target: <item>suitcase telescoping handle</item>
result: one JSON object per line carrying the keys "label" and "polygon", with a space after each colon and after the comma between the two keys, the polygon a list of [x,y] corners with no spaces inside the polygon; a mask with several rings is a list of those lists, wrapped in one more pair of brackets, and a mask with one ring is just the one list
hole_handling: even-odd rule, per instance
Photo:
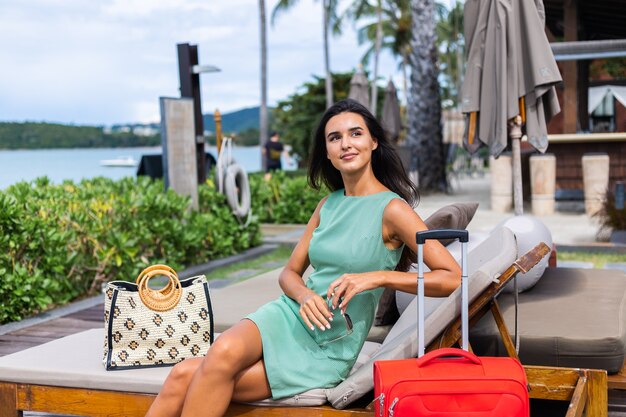
{"label": "suitcase telescoping handle", "polygon": [[461,314],[462,318],[462,348],[468,352],[468,331],[469,327],[468,322],[469,297],[468,292],[467,259],[467,245],[469,238],[469,234],[467,230],[443,229],[437,229],[416,232],[418,270],[417,289],[418,343],[418,357],[424,356],[425,348],[424,321],[424,277],[423,246],[427,239],[458,239],[461,243],[461,248],[462,254],[461,258],[462,276],[461,288],[462,298]]}

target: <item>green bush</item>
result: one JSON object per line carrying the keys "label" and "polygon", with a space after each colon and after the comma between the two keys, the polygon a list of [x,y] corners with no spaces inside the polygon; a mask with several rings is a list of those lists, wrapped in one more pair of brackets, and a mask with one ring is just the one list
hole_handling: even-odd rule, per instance
{"label": "green bush", "polygon": [[260,243],[260,230],[255,217],[243,225],[234,217],[223,196],[207,184],[199,188],[199,211],[189,210],[189,199],[170,191],[164,193],[162,181],[153,181],[147,178],[115,180],[99,178],[78,183],[68,182],[53,186],[45,176],[30,183],[24,182],[13,185],[0,193],[0,299],[0,323],[6,323],[85,295],[97,293],[105,282],[112,280],[134,280],[139,272],[149,264],[164,263],[178,269],[237,253]]}
{"label": "green bush", "polygon": [[317,191],[308,186],[306,175],[293,176],[280,171],[273,174],[270,180],[266,181],[261,174],[250,174],[250,186],[252,198],[252,212],[258,218],[260,222],[282,224],[297,223],[302,224],[307,222],[321,199],[329,193],[327,189]]}

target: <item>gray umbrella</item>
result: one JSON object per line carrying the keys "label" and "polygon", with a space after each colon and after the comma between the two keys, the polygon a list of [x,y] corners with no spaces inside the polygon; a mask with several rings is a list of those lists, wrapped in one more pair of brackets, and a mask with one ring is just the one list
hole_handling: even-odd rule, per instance
{"label": "gray umbrella", "polygon": [[400,110],[400,106],[398,101],[396,88],[391,80],[390,80],[385,90],[385,95],[384,99],[381,123],[389,139],[394,142],[397,142],[402,128],[402,124]]}
{"label": "gray umbrella", "polygon": [[467,126],[463,144],[470,152],[474,152],[482,145],[489,146],[490,154],[497,157],[506,148],[510,138],[512,150],[515,214],[522,214],[521,181],[521,157],[519,153],[520,123],[512,124],[510,120],[520,116],[530,143],[540,151],[545,152],[547,145],[547,123],[551,117],[560,111],[554,85],[562,80],[544,31],[545,17],[542,0],[467,0],[464,7],[464,25],[468,57],[462,92],[462,111],[467,114]]}
{"label": "gray umbrella", "polygon": [[361,65],[359,65],[352,78],[350,82],[350,89],[349,93],[348,98],[353,99],[369,109],[370,104],[369,93],[369,84],[366,76],[363,70]]}

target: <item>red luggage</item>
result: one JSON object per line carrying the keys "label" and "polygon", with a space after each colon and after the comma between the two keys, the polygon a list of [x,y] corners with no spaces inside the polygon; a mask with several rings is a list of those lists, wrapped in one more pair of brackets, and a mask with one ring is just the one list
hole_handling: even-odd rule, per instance
{"label": "red luggage", "polygon": [[[468,232],[464,230],[431,230],[417,233],[418,257],[418,359],[384,360],[374,362],[375,417],[415,417],[428,416],[447,417],[452,416],[493,417],[497,416],[526,417],[530,415],[529,401],[525,371],[517,359],[505,357],[478,357],[467,351],[468,341],[468,313],[467,252]],[[462,349],[450,348],[438,349],[424,355],[424,301],[423,246],[426,239],[459,238],[462,244]]]}

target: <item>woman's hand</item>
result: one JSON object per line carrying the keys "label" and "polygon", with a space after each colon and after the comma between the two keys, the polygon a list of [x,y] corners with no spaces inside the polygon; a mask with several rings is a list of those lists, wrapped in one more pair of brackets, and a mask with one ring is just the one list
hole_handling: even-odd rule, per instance
{"label": "woman's hand", "polygon": [[344,274],[329,285],[327,292],[327,298],[332,300],[332,305],[333,309],[340,308],[343,315],[346,311],[347,305],[354,296],[362,292],[376,288],[383,285],[377,281],[383,277],[379,272],[367,272],[369,273],[351,274]]}
{"label": "woman's hand", "polygon": [[305,324],[313,331],[316,327],[323,331],[331,328],[329,321],[333,321],[333,315],[328,308],[327,304],[321,296],[310,290],[299,299],[300,305],[299,312]]}

